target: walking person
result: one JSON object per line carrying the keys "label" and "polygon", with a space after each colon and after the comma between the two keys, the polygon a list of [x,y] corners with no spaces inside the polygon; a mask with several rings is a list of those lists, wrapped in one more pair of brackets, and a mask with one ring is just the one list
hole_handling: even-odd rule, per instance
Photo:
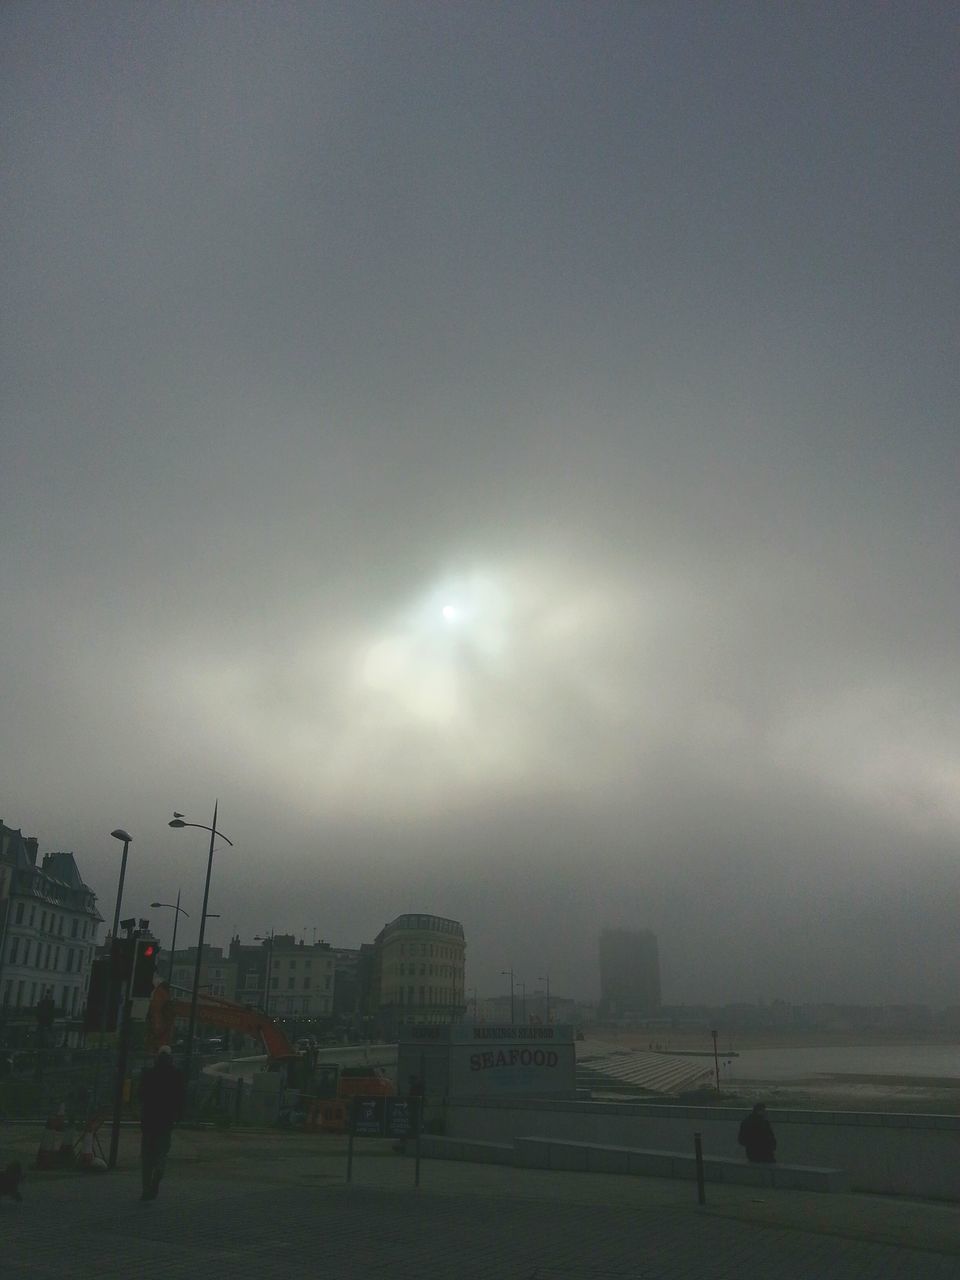
{"label": "walking person", "polygon": [[185,1098],[185,1083],[182,1073],[174,1066],[170,1046],[164,1045],[159,1051],[154,1065],[142,1072],[139,1089],[140,1101],[142,1194],[140,1200],[149,1201],[157,1197],[170,1146],[173,1127],[182,1117]]}
{"label": "walking person", "polygon": [[745,1148],[748,1161],[756,1163],[775,1163],[776,1138],[766,1114],[766,1108],[764,1102],[759,1102],[754,1105],[752,1112],[741,1123],[738,1135],[738,1143]]}

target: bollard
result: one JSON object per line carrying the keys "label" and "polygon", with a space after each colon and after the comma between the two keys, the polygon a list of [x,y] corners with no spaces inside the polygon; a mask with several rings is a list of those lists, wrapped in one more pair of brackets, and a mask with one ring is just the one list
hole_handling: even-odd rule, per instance
{"label": "bollard", "polygon": [[702,1138],[700,1132],[694,1132],[694,1139],[698,1199],[698,1203],[703,1206],[706,1202],[705,1189],[704,1167],[702,1148]]}

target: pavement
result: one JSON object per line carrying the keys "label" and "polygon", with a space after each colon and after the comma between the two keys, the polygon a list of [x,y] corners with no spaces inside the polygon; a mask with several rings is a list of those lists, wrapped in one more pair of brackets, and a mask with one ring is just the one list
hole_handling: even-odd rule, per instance
{"label": "pavement", "polygon": [[341,1137],[260,1131],[178,1129],[158,1200],[140,1203],[137,1130],[122,1130],[118,1170],[102,1174],[32,1170],[41,1129],[5,1126],[0,1131],[0,1165],[20,1157],[26,1172],[22,1203],[0,1200],[0,1272],[5,1280],[94,1279],[159,1274],[166,1280],[262,1280],[266,1278],[344,1280],[425,1280],[739,1280],[956,1280],[960,1275],[960,1218],[956,1206],[867,1195],[799,1193],[707,1185],[707,1206],[698,1206],[693,1182],[520,1169],[445,1161],[422,1161],[417,1188],[414,1163],[378,1140],[356,1140],[352,1183],[346,1184],[346,1142]]}

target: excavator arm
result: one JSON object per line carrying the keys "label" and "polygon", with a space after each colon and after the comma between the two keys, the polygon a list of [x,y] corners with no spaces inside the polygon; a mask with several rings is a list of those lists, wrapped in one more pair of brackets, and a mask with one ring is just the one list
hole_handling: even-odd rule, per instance
{"label": "excavator arm", "polygon": [[[201,994],[197,1002],[197,1022],[229,1030],[238,1030],[250,1036],[259,1036],[271,1060],[293,1059],[297,1055],[283,1031],[268,1017],[258,1010],[217,997]],[[173,997],[167,983],[161,982],[154,990],[147,1013],[147,1045],[153,1051],[172,1042],[176,1019],[190,1017],[190,1001]]]}

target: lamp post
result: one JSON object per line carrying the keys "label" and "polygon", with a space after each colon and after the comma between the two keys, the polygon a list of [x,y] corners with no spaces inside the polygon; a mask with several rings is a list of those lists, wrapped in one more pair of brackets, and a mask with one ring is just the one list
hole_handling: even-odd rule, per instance
{"label": "lamp post", "polygon": [[270,982],[272,966],[272,956],[274,944],[274,929],[271,929],[269,935],[254,935],[254,941],[259,941],[269,945],[267,947],[267,965],[265,981],[264,998],[264,1015],[269,1017],[269,1002]]}
{"label": "lamp post", "polygon": [[520,988],[520,997],[521,1023],[526,1024],[526,983],[522,980],[518,980],[518,984]]}
{"label": "lamp post", "polygon": [[116,938],[118,932],[121,906],[129,844],[133,841],[131,835],[123,829],[117,828],[110,833],[112,837],[123,842],[123,848],[120,873],[119,877],[111,937]]}
{"label": "lamp post", "polygon": [[510,980],[510,1014],[511,1026],[515,1021],[515,1010],[514,987],[515,976],[512,966],[510,969],[501,971],[502,976],[509,976]]}
{"label": "lamp post", "polygon": [[549,975],[537,979],[545,984],[545,1008],[546,1024],[550,1026],[550,982]]}
{"label": "lamp post", "polygon": [[222,833],[217,831],[216,826],[218,810],[218,801],[215,802],[212,826],[186,822],[181,815],[175,815],[168,825],[174,828],[192,827],[210,832],[210,839],[196,960],[184,1063],[184,1076],[189,1082],[194,1035],[195,1031],[203,944],[215,840],[218,835],[232,847],[234,843]]}
{"label": "lamp post", "polygon": [[[114,989],[112,975],[103,991],[102,1007],[98,1041],[97,1059],[92,1090],[92,1105],[95,1109],[98,1102],[101,1064],[103,1049],[103,1039],[111,1003],[116,1007],[118,994]],[[112,929],[111,939],[116,939],[118,932],[123,890],[129,845],[132,841],[132,837],[125,829],[117,828],[111,832],[111,837],[123,842],[123,848]]]}
{"label": "lamp post", "polygon": [[180,913],[189,918],[189,913],[184,909],[180,907],[180,890],[178,889],[177,899],[176,904],[171,904],[160,902],[155,902],[151,903],[151,908],[155,909],[163,907],[169,908],[175,911],[175,918],[171,948],[170,961],[168,975],[168,984],[172,986],[172,981],[176,943],[177,930]]}

